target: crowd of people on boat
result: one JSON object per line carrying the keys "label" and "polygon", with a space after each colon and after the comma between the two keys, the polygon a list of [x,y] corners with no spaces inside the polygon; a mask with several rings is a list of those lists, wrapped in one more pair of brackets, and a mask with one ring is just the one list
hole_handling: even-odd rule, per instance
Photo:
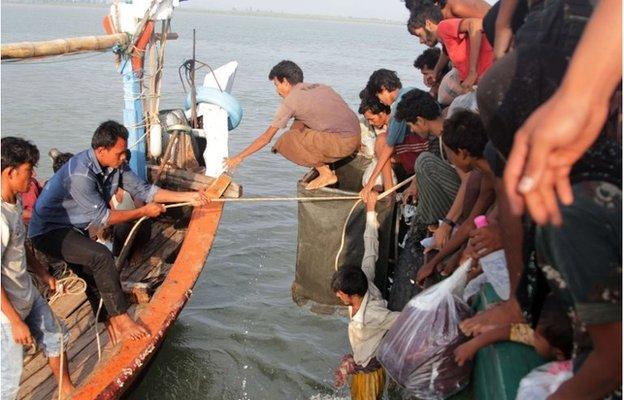
{"label": "crowd of people on boat", "polygon": [[[408,32],[428,47],[414,62],[428,91],[404,86],[395,72],[389,69],[374,70],[360,95],[361,125],[337,93],[325,85],[304,83],[302,70],[293,61],[280,61],[269,75],[283,101],[269,129],[243,152],[225,162],[230,169],[266,144],[292,118],[294,122],[272,149],[294,163],[315,168],[319,175],[305,187],[310,190],[332,185],[338,180],[330,165],[359,148],[360,154],[372,159],[360,194],[368,209],[363,264],[339,269],[331,282],[332,289],[349,310],[349,337],[353,353],[345,357],[336,373],[337,384],[344,384],[350,374],[353,399],[379,399],[384,389],[384,369],[376,357],[377,347],[411,297],[449,276],[467,260],[472,260],[468,286],[477,287],[492,279],[484,273],[483,261],[498,257],[503,282],[496,282],[500,303],[458,323],[467,340],[452,350],[458,367],[471,361],[480,348],[499,341],[516,341],[533,347],[543,359],[560,361],[571,377],[547,394],[549,399],[621,398],[621,160],[621,1],[601,0],[597,4],[584,0],[498,1],[493,7],[482,0],[406,0]],[[376,195],[411,176],[415,177],[400,197],[414,214],[387,301],[374,284],[377,237]],[[392,294],[397,287],[407,287],[408,296]]]}
{"label": "crowd of people on boat", "polygon": [[[362,264],[340,268],[327,285],[349,309],[348,334],[353,353],[345,356],[336,372],[337,386],[350,379],[353,399],[380,399],[387,383],[383,365],[377,358],[378,347],[410,299],[454,273],[460,265],[471,262],[467,285],[477,289],[464,299],[470,303],[485,282],[494,285],[500,303],[458,323],[467,340],[451,349],[457,366],[470,362],[482,347],[501,341],[516,341],[533,347],[542,358],[564,363],[571,377],[552,389],[548,399],[621,398],[621,222],[621,1],[613,0],[535,0],[501,0],[493,6],[482,0],[406,0],[408,32],[429,48],[413,61],[428,91],[405,86],[391,68],[373,71],[360,94],[359,118],[336,91],[327,85],[305,82],[301,67],[287,59],[274,66],[268,76],[283,100],[267,130],[239,154],[224,161],[230,170],[271,142],[280,129],[288,127],[271,149],[294,163],[315,169],[317,175],[305,185],[311,191],[338,183],[332,164],[357,153],[371,160],[359,193],[366,206],[365,250]],[[2,137],[2,222],[2,398],[15,398],[19,387],[24,346],[40,345],[65,395],[74,389],[66,364],[60,367],[68,330],[55,317],[29,275],[26,264],[42,283],[57,291],[57,282],[41,260],[63,260],[87,281],[87,296],[98,320],[106,323],[112,342],[144,338],[151,333],[130,317],[114,260],[121,247],[108,248],[99,243],[110,225],[122,232],[111,237],[123,242],[130,220],[163,214],[165,202],[209,203],[204,192],[171,192],[143,181],[126,165],[128,132],[121,124],[107,120],[95,130],[90,149],[62,158],[52,178],[41,187],[33,177],[40,153],[32,143],[16,137]],[[413,213],[387,300],[375,283],[375,264],[378,257],[377,194],[411,178],[411,184],[396,197]],[[492,282],[483,261],[497,255],[503,282]]]}

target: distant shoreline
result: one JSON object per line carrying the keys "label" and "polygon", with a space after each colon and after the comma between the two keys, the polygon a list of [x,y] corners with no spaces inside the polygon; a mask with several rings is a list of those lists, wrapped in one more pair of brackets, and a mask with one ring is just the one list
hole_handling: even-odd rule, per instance
{"label": "distant shoreline", "polygon": [[[270,11],[256,10],[240,10],[236,9],[228,10],[195,8],[191,9],[187,8],[183,4],[175,11],[185,13],[199,13],[223,15],[262,17],[308,20],[314,20],[336,22],[361,23],[389,25],[401,25],[402,21],[371,18],[363,18],[335,16],[311,14],[299,14]],[[4,0],[3,4],[22,5],[46,5],[71,6],[89,8],[107,8],[111,5],[103,2],[74,1],[68,0]]]}

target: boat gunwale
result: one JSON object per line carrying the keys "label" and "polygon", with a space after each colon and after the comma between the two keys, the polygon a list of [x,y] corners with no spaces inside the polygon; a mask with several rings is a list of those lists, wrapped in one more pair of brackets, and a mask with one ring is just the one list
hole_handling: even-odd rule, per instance
{"label": "boat gunwale", "polygon": [[[192,293],[192,289],[201,273],[217,232],[223,209],[223,202],[214,202],[202,207],[195,207],[192,214],[184,240],[172,268],[148,305],[140,310],[137,319],[150,329],[151,336],[137,341],[125,340],[111,357],[96,367],[86,380],[72,395],[72,399],[118,399],[130,386],[160,346],[168,330],[179,315]],[[229,176],[223,175],[215,183],[211,191],[219,197],[231,182]]]}

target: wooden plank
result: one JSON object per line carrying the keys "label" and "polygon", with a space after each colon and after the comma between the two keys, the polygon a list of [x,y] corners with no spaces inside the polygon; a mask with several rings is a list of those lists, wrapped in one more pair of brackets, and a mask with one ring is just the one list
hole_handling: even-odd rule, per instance
{"label": "wooden plank", "polygon": [[[69,360],[69,370],[73,380],[76,384],[78,375],[75,370],[75,364],[78,356],[85,353],[85,349],[94,346],[94,350],[88,350],[90,357],[97,359],[97,344],[94,331],[91,323],[88,323],[83,334],[79,336],[77,340],[67,349],[67,356]],[[20,390],[18,398],[23,399],[33,398],[38,399],[46,398],[38,394],[47,381],[55,389],[57,386],[56,380],[46,362],[45,368],[39,369],[26,380],[21,383]],[[100,339],[103,347],[108,343],[108,336],[105,328],[103,324],[98,324],[98,331],[100,335]],[[87,322],[93,322],[92,316]]]}
{"label": "wooden plank", "polygon": [[117,44],[125,45],[129,40],[128,35],[124,33],[116,33],[116,34],[96,36],[88,36],[37,42],[23,42],[7,44],[3,44],[0,49],[0,53],[1,59],[20,59],[36,57],[41,57],[65,54],[84,51],[91,51],[102,50],[110,48]]}
{"label": "wooden plank", "polygon": [[[188,171],[166,167],[162,173],[160,179],[160,181],[171,187],[175,187],[184,190],[203,190],[212,185],[217,179]],[[223,196],[227,198],[238,198],[242,196],[242,187],[234,182],[232,181],[223,193]],[[148,165],[148,174],[151,182],[157,176],[158,166]]]}
{"label": "wooden plank", "polygon": [[[151,336],[137,341],[126,341],[121,344],[106,362],[101,363],[91,375],[74,393],[73,399],[82,400],[119,398],[126,391],[138,374],[145,366],[160,345],[169,327],[173,324],[190,296],[192,289],[204,266],[205,260],[212,246],[222,212],[223,203],[212,203],[206,206],[195,208],[181,249],[169,274],[148,305],[140,310],[138,320],[150,329]],[[209,191],[210,196],[220,197],[232,180],[226,175],[222,175]]]}
{"label": "wooden plank", "polygon": [[[80,346],[76,346],[74,351],[68,352],[69,362],[69,370],[72,381],[76,384],[85,379],[93,370],[98,362],[97,353],[97,342],[94,335],[82,335]],[[36,378],[36,382],[29,382],[29,385],[25,387],[24,391],[25,395],[19,400],[42,399],[56,398],[56,392],[58,388],[56,380],[50,369],[44,369]],[[108,336],[105,328],[103,324],[99,324],[99,329],[102,348],[105,352],[109,352],[111,348],[104,348],[108,343]]]}
{"label": "wooden plank", "polygon": [[[68,318],[64,320],[70,334],[70,340],[67,346],[68,350],[75,344],[83,333],[91,328],[94,319],[92,310],[88,302],[87,302],[73,314]],[[24,362],[21,382],[28,381],[29,377],[48,364],[46,358],[41,350],[33,355],[29,355]]]}

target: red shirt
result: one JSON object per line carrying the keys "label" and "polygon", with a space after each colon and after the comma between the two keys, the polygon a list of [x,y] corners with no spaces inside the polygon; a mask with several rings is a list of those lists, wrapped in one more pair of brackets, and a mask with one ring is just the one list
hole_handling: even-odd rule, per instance
{"label": "red shirt", "polygon": [[429,147],[429,143],[428,139],[424,139],[418,135],[409,133],[405,135],[405,138],[403,142],[394,146],[394,157],[402,166],[406,172],[410,175],[414,174],[414,167],[416,159],[422,152],[427,151]]}
{"label": "red shirt", "polygon": [[[437,36],[443,43],[448,53],[449,58],[456,69],[458,70],[460,79],[465,80],[468,75],[470,68],[470,43],[469,34],[462,32],[458,32],[462,19],[456,18],[443,20],[439,24],[437,30]],[[489,68],[493,62],[493,50],[485,35],[482,33],[481,43],[477,67],[477,74],[480,78]]]}

